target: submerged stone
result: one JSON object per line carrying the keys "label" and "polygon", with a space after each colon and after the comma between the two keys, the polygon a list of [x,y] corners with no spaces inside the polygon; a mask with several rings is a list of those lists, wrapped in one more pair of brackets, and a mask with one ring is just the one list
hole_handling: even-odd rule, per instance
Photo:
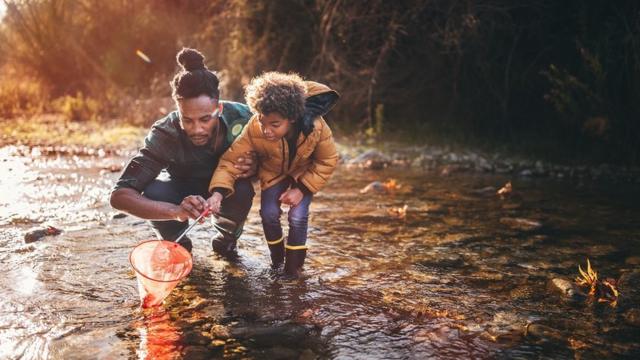
{"label": "submerged stone", "polygon": [[542,227],[541,223],[535,220],[523,218],[509,218],[505,217],[500,219],[500,223],[501,223],[510,227],[517,230],[528,231],[536,230]]}
{"label": "submerged stone", "polygon": [[186,346],[182,352],[184,359],[210,359],[212,354],[211,350],[204,346]]}
{"label": "submerged stone", "polygon": [[58,235],[62,232],[60,229],[50,226],[44,229],[33,229],[25,233],[24,237],[25,243],[31,243],[40,240],[46,236],[53,236]]}
{"label": "submerged stone", "polygon": [[640,309],[636,308],[627,311],[623,314],[623,318],[624,318],[626,323],[633,326],[638,327],[640,327]]}
{"label": "submerged stone", "polygon": [[128,214],[122,212],[118,212],[118,213],[113,214],[112,219],[120,219],[124,218],[128,216]]}
{"label": "submerged stone", "polygon": [[217,339],[227,339],[231,336],[230,335],[228,328],[222,325],[216,324],[212,326],[210,331],[212,336],[213,337]]}
{"label": "submerged stone", "polygon": [[261,346],[272,346],[285,343],[294,343],[302,341],[307,336],[309,329],[304,326],[293,324],[287,324],[270,327],[271,326],[251,326],[235,328],[230,330],[230,335],[236,338],[243,339],[250,339]]}
{"label": "submerged stone", "polygon": [[625,259],[625,264],[630,265],[632,265],[636,266],[640,265],[640,256],[632,256]]}
{"label": "submerged stone", "polygon": [[575,301],[580,300],[585,298],[586,296],[574,282],[565,279],[559,278],[555,278],[550,280],[547,284],[547,289],[551,292],[560,295],[562,299],[566,300]]}
{"label": "submerged stone", "polygon": [[535,337],[542,340],[558,342],[562,342],[566,341],[567,337],[564,333],[557,329],[552,328],[548,326],[540,324],[533,323],[527,325],[524,330],[525,336]]}
{"label": "submerged stone", "polygon": [[211,342],[211,338],[202,334],[202,333],[195,331],[188,331],[183,334],[182,338],[184,342],[184,343],[192,345],[206,345],[210,343]]}
{"label": "submerged stone", "polygon": [[634,308],[640,304],[640,270],[635,270],[623,273],[620,277],[617,283],[620,294],[618,304],[623,309]]}

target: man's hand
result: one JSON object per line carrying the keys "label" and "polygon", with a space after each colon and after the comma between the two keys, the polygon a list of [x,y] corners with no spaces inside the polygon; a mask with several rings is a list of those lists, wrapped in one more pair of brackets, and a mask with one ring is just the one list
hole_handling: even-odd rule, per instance
{"label": "man's hand", "polygon": [[203,197],[196,195],[191,195],[186,197],[185,197],[181,203],[178,207],[177,212],[175,219],[179,221],[185,221],[190,218],[195,219],[199,217],[205,210],[209,208],[209,204],[207,202]]}
{"label": "man's hand", "polygon": [[280,196],[279,200],[284,204],[286,204],[292,206],[296,206],[299,204],[303,197],[303,195],[302,191],[296,188],[293,188],[286,191]]}
{"label": "man's hand", "polygon": [[253,151],[249,151],[245,153],[245,155],[238,158],[235,162],[235,168],[243,172],[238,175],[238,178],[247,178],[252,176],[256,174],[258,162],[256,153]]}
{"label": "man's hand", "polygon": [[212,196],[208,199],[207,200],[207,204],[208,206],[211,210],[213,214],[218,214],[220,210],[221,204],[221,202],[223,198],[222,194],[221,194],[217,192],[213,192]]}

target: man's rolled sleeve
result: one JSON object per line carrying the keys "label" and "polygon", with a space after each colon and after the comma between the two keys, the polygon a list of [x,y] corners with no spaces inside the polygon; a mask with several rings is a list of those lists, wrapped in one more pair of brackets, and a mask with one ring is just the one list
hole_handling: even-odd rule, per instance
{"label": "man's rolled sleeve", "polygon": [[121,188],[131,188],[141,192],[157,177],[162,170],[168,166],[168,162],[166,159],[166,155],[171,153],[170,139],[158,129],[154,127],[145,139],[145,146],[139,150],[138,154],[131,159],[123,171],[113,190]]}

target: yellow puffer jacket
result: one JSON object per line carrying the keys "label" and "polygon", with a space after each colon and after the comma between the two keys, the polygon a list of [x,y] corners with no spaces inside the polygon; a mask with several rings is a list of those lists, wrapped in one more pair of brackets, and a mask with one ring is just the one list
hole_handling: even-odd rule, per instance
{"label": "yellow puffer jacket", "polygon": [[[295,156],[289,167],[289,151],[286,139],[282,139],[278,141],[270,141],[265,138],[261,130],[257,115],[253,115],[240,135],[221,158],[209,185],[209,192],[217,187],[229,190],[228,196],[234,192],[234,183],[240,171],[234,167],[234,161],[249,151],[256,151],[259,160],[258,169],[258,176],[263,190],[275,185],[287,177],[291,177],[303,185],[313,193],[318,192],[327,182],[334,171],[339,159],[331,130],[320,115],[314,121],[314,128],[308,136],[300,133],[297,142],[297,150]],[[338,94],[328,87],[318,83],[307,81],[306,86],[307,98],[327,93]]]}

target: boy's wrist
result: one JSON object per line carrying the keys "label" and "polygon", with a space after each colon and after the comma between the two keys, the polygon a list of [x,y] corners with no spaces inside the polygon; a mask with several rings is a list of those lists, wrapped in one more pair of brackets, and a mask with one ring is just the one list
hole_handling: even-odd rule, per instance
{"label": "boy's wrist", "polygon": [[299,181],[295,181],[292,186],[292,188],[300,190],[304,195],[307,195],[312,193],[303,183]]}
{"label": "boy's wrist", "polygon": [[230,192],[229,189],[224,188],[220,187],[216,187],[212,189],[212,196],[217,193],[218,194],[222,197],[220,198],[225,198],[229,193]]}

